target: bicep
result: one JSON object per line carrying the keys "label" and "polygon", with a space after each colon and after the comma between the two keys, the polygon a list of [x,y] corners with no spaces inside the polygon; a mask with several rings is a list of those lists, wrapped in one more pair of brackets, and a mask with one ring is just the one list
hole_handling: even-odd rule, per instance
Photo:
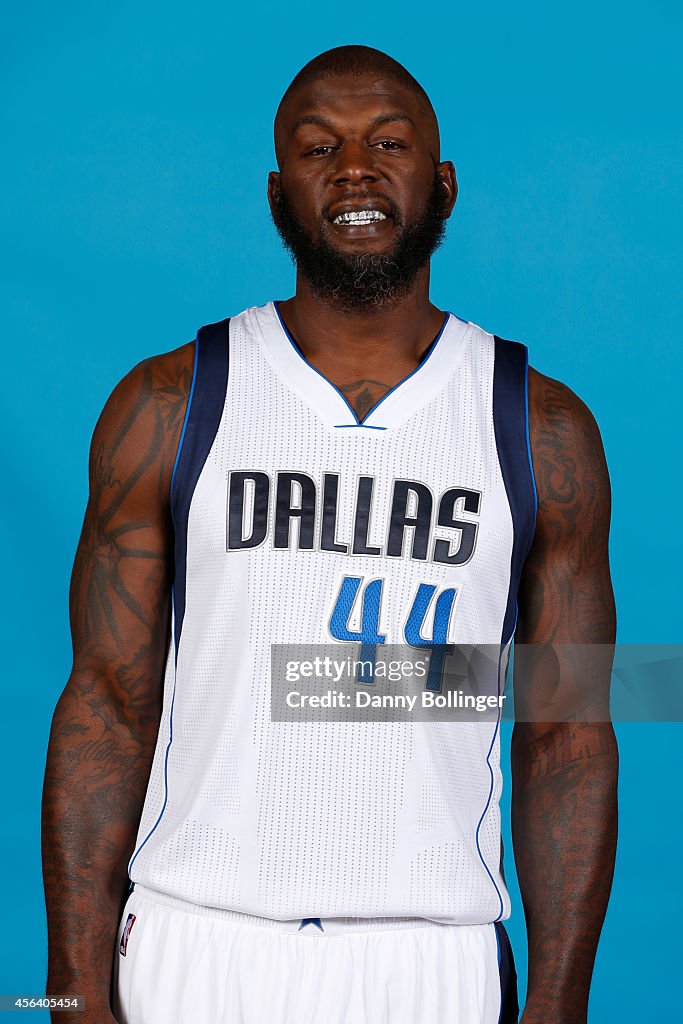
{"label": "bicep", "polygon": [[539,502],[535,538],[523,569],[519,592],[519,620],[515,638],[522,643],[590,644],[614,642],[615,613],[609,566],[608,542],[611,507],[610,483],[603,446],[597,424],[587,407],[564,385],[536,373],[530,399],[530,427],[533,464]]}
{"label": "bicep", "polygon": [[515,704],[517,720],[537,725],[531,732],[542,731],[550,723],[594,717],[604,721],[608,711],[609,682],[616,622],[608,549],[611,500],[609,477],[602,443],[595,420],[588,409],[567,387],[537,374],[530,392],[530,427],[532,455],[539,502],[535,537],[522,573],[518,597],[519,614],[515,640]]}
{"label": "bicep", "polygon": [[110,524],[103,518],[92,500],[88,505],[74,564],[70,592],[70,611],[73,651],[73,666],[69,685],[84,697],[94,689],[107,694],[118,715],[139,724],[158,713],[163,658],[168,634],[169,603],[164,530],[157,525],[126,521],[125,514]]}
{"label": "bicep", "polygon": [[95,428],[90,451],[89,470],[89,497],[71,579],[70,608],[74,663],[69,685],[88,704],[144,733],[158,718],[164,660],[168,645],[170,608],[171,540],[172,534],[168,497],[174,443],[178,442],[164,417],[164,405],[159,402],[152,366],[146,363],[135,368],[113,392]]}

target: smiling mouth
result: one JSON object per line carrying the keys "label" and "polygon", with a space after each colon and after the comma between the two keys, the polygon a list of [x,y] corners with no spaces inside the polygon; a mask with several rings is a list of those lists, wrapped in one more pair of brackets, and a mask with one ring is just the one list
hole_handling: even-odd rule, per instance
{"label": "smiling mouth", "polygon": [[360,210],[358,211],[350,211],[342,213],[333,219],[334,225],[365,225],[386,220],[387,216],[379,210]]}

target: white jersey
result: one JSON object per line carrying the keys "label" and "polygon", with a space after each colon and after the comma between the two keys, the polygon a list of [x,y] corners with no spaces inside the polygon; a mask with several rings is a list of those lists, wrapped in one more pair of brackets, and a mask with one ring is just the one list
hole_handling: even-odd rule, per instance
{"label": "white jersey", "polygon": [[271,714],[271,644],[310,644],[358,653],[359,617],[373,619],[372,642],[405,645],[413,634],[451,644],[498,644],[506,657],[515,628],[518,579],[534,533],[536,498],[528,444],[527,351],[449,313],[439,335],[416,370],[383,397],[361,422],[338,389],[308,362],[289,335],[273,302],[198,331],[193,382],[171,485],[175,543],[173,610],[160,730],[136,846],[128,868],[132,882],[191,903],[275,919],[418,917],[463,924],[486,924],[509,916],[509,900],[501,873],[499,721],[276,721]]}

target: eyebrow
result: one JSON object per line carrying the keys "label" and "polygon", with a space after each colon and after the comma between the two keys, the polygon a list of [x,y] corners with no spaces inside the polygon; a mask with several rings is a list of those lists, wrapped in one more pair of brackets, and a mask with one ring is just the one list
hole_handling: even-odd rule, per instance
{"label": "eyebrow", "polygon": [[[405,114],[399,112],[380,115],[370,122],[370,127],[374,128],[386,123],[393,122],[405,122],[416,128],[415,123],[412,118]],[[292,134],[300,127],[309,124],[317,125],[325,128],[333,132],[335,130],[333,125],[326,119],[318,115],[311,114],[300,117],[294,124],[292,128]]]}
{"label": "eyebrow", "polygon": [[392,114],[380,115],[371,122],[371,127],[375,127],[385,123],[396,121],[409,123],[412,127],[416,127],[415,123],[412,118],[405,114],[399,113],[390,113]]}

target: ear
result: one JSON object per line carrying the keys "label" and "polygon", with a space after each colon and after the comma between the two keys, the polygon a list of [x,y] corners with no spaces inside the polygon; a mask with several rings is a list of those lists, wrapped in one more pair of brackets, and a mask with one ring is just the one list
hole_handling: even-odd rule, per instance
{"label": "ear", "polygon": [[272,211],[276,196],[281,192],[281,174],[277,171],[270,171],[268,177],[267,195],[269,204],[271,211]]}
{"label": "ear", "polygon": [[449,218],[455,205],[458,193],[458,187],[455,169],[452,161],[443,161],[437,165],[436,172],[442,187],[447,197],[445,207],[445,219]]}

